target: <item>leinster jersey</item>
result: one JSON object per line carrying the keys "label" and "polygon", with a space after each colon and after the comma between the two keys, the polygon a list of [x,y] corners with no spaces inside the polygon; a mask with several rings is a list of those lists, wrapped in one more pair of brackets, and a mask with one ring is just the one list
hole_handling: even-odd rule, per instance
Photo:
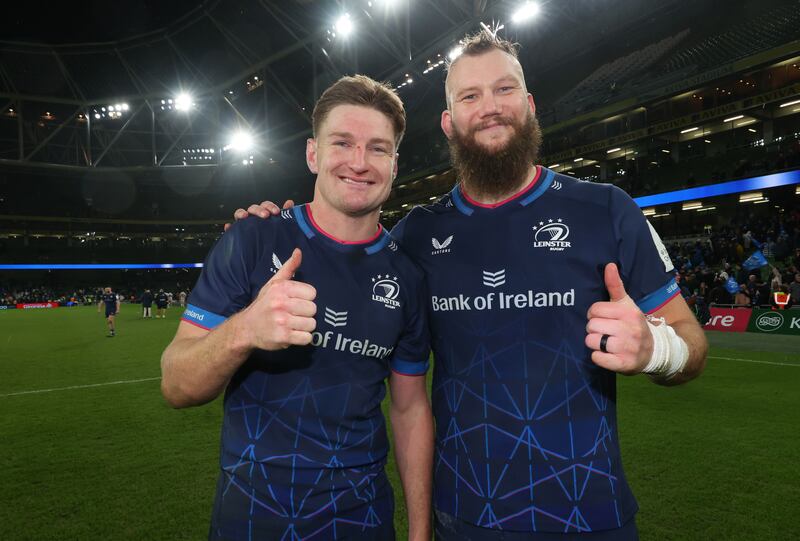
{"label": "leinster jersey", "polygon": [[429,289],[428,307],[435,364],[432,397],[436,428],[434,507],[464,521],[487,528],[516,531],[571,532],[611,529],[621,526],[638,510],[623,471],[617,432],[615,374],[593,364],[585,340],[588,308],[595,302],[608,300],[603,274],[606,263],[616,262],[628,293],[645,313],[654,311],[678,293],[671,263],[661,242],[631,198],[614,186],[581,182],[540,167],[528,187],[510,199],[489,207],[470,200],[459,186],[434,205],[416,208],[393,230],[393,236],[425,271]]}
{"label": "leinster jersey", "polygon": [[225,391],[219,477],[210,533],[211,539],[374,539],[391,530],[393,506],[391,489],[384,473],[388,444],[381,404],[390,370],[407,375],[426,374],[429,348],[422,273],[382,228],[367,242],[345,243],[329,237],[315,225],[309,207],[300,205],[272,220],[253,218],[238,222],[222,236],[206,259],[203,272],[191,294],[182,320],[209,330],[249,305],[296,248],[302,250],[302,263],[294,279],[316,287],[316,325],[311,345],[272,352],[256,350],[234,376]]}
{"label": "leinster jersey", "polygon": [[116,294],[112,292],[113,293],[103,293],[101,298],[104,304],[106,315],[112,315],[116,313],[118,298]]}

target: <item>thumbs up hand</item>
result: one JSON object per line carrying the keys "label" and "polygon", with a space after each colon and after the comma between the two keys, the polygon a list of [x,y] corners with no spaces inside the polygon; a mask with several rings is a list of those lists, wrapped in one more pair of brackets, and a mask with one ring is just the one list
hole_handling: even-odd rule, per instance
{"label": "thumbs up hand", "polygon": [[593,350],[591,358],[596,365],[612,371],[628,375],[640,373],[647,365],[653,352],[653,339],[644,315],[626,292],[615,263],[608,263],[604,271],[604,281],[611,301],[593,303],[588,312],[587,335],[585,341],[586,346]]}
{"label": "thumbs up hand", "polygon": [[314,301],[316,294],[315,287],[292,279],[302,260],[302,252],[296,248],[290,257],[275,274],[262,288],[257,297],[241,314],[243,320],[240,327],[247,335],[247,342],[254,348],[269,350],[277,350],[284,349],[292,345],[308,345],[312,339],[312,332],[316,326],[315,318],[316,308]]}

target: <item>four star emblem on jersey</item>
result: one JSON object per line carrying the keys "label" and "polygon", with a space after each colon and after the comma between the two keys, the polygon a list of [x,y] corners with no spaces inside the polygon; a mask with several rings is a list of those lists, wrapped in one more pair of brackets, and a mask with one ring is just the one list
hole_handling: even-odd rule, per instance
{"label": "four star emblem on jersey", "polygon": [[545,221],[539,221],[538,225],[533,226],[534,236],[534,247],[539,248],[547,248],[551,251],[563,251],[567,248],[571,248],[571,243],[567,241],[570,231],[569,227],[565,224],[561,218],[554,220],[552,218]]}
{"label": "four star emblem on jersey", "polygon": [[400,303],[397,299],[399,295],[399,285],[397,282],[397,276],[383,275],[378,274],[377,277],[372,278],[372,300],[383,303],[387,308],[394,309],[400,307]]}

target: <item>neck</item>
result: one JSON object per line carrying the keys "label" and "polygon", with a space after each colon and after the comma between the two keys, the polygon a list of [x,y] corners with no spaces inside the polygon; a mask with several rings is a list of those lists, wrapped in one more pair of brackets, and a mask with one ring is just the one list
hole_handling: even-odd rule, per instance
{"label": "neck", "polygon": [[514,196],[528,186],[534,177],[536,170],[536,165],[531,165],[523,176],[512,183],[510,189],[501,193],[489,193],[480,191],[475,182],[470,182],[469,178],[462,179],[462,187],[469,197],[475,201],[482,204],[490,205],[502,202]]}
{"label": "neck", "polygon": [[308,205],[314,221],[327,235],[341,242],[356,242],[368,240],[374,236],[378,230],[379,208],[362,216],[350,216],[329,207],[315,198]]}

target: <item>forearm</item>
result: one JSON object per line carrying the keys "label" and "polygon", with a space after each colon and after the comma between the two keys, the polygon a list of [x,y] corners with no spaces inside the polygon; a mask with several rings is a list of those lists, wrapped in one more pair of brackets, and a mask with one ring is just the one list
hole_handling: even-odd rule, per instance
{"label": "forearm", "polygon": [[698,377],[703,371],[705,367],[708,350],[708,344],[704,332],[697,322],[693,320],[677,321],[671,325],[677,335],[685,341],[688,351],[688,359],[682,371],[668,379],[654,378],[652,380],[661,385],[670,386],[680,385]]}
{"label": "forearm", "polygon": [[162,376],[161,388],[163,396],[172,407],[179,408],[204,404],[213,400],[224,390],[230,379],[252,351],[243,335],[242,328],[238,323],[239,313],[202,337],[175,338],[165,350],[161,358]]}
{"label": "forearm", "polygon": [[433,449],[434,449],[433,421],[429,401],[425,400],[404,411],[394,407],[390,408],[390,416],[394,441],[395,457],[403,488],[408,515],[409,533],[408,540],[431,540],[431,514]]}

